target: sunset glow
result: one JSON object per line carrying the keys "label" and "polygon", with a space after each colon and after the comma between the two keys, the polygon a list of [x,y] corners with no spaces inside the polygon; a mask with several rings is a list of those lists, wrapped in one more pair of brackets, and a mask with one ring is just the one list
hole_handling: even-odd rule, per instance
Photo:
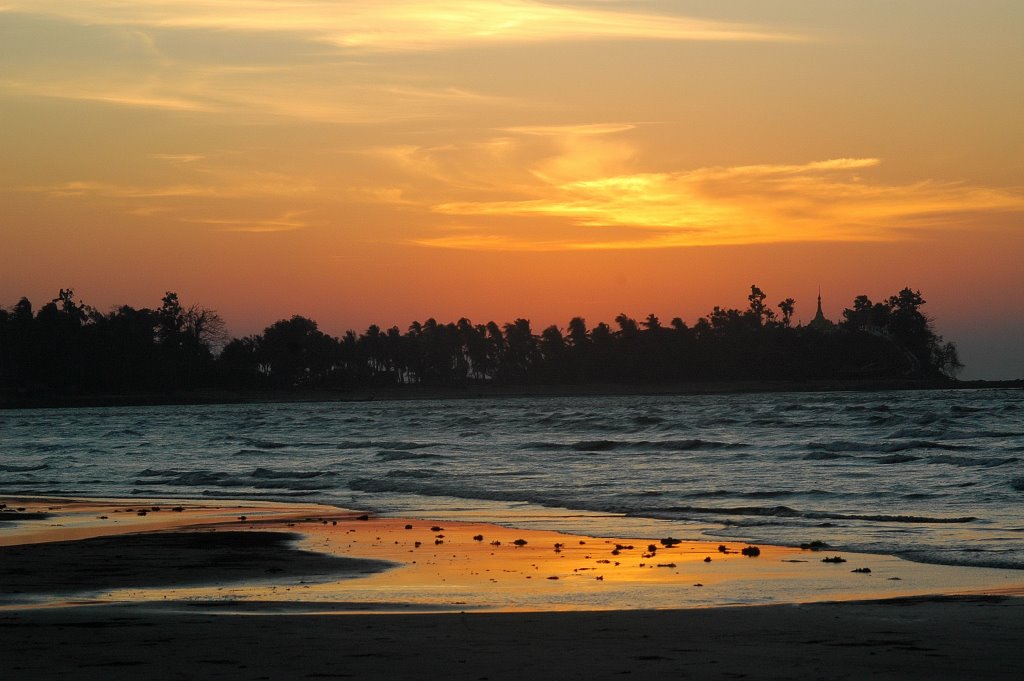
{"label": "sunset glow", "polygon": [[0,250],[0,306],[11,307],[22,295],[41,305],[66,287],[94,306],[156,306],[165,290],[219,311],[235,336],[251,333],[293,313],[309,316],[331,335],[425,319],[489,321],[529,317],[536,329],[580,315],[593,324],[622,313],[694,320],[716,305],[741,306],[752,282],[766,291],[772,304],[792,295],[798,320],[810,321],[819,285],[833,320],[859,293],[882,299],[907,285],[922,291],[939,332],[959,343],[968,378],[1024,377],[1019,346],[1024,333],[1024,184],[1020,159],[1024,157],[1024,7],[1018,2],[717,2],[508,0],[357,2],[345,0],[0,0]]}

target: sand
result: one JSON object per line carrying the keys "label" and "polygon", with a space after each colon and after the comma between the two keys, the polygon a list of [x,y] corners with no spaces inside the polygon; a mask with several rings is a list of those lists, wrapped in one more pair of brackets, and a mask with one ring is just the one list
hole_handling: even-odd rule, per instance
{"label": "sand", "polygon": [[[134,500],[0,499],[7,507],[25,509],[0,525],[0,679],[220,678],[231,679],[352,678],[551,679],[654,678],[922,678],[1020,678],[1019,652],[1024,644],[1024,577],[1017,571],[951,568],[910,563],[890,557],[760,546],[756,558],[740,553],[746,544],[686,542],[667,547],[657,538],[596,538],[478,524],[369,517],[325,506]],[[823,563],[838,554],[847,562]]]}

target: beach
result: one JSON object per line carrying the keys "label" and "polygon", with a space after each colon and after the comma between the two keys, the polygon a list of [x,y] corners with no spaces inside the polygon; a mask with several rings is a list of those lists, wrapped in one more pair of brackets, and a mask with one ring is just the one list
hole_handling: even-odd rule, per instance
{"label": "beach", "polygon": [[1,669],[5,678],[33,679],[200,678],[451,678],[455,679],[604,678],[638,675],[648,678],[1017,678],[1024,584],[1018,571],[927,565],[884,556],[758,545],[757,556],[743,543],[677,542],[668,537],[602,538],[483,524],[380,517],[314,504],[117,499],[5,498],[0,529],[0,557],[6,574],[0,583]]}

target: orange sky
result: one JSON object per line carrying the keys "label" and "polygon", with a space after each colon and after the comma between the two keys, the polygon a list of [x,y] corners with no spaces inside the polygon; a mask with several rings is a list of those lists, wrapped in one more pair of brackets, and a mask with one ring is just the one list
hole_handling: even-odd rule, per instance
{"label": "orange sky", "polygon": [[948,0],[730,2],[469,0],[371,3],[342,0],[0,0],[0,305],[11,306],[22,294],[41,304],[68,285],[93,306],[156,305],[166,289],[220,312],[235,334],[252,333],[291,313],[309,315],[332,335],[373,324],[406,326],[412,319],[532,320],[536,329],[582,314],[592,323],[623,313],[695,319],[715,305],[742,306],[751,283],[758,283],[773,301],[795,297],[798,317],[809,320],[819,284],[833,318],[859,293],[882,299],[906,285],[921,289],[940,332],[960,344],[969,377],[1022,377],[1024,324],[1024,42],[1024,6],[1014,0],[967,3]]}

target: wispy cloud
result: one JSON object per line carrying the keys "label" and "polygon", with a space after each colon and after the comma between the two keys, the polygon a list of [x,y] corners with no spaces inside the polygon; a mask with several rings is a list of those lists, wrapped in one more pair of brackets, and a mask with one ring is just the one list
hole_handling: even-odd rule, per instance
{"label": "wispy cloud", "polygon": [[[670,172],[622,172],[622,168],[637,164],[642,156],[630,143],[605,139],[631,125],[594,125],[520,129],[521,134],[551,136],[551,155],[535,159],[530,171],[533,182],[514,185],[519,198],[490,199],[483,193],[465,199],[426,203],[432,212],[458,219],[467,218],[476,226],[454,230],[448,227],[414,241],[423,246],[479,250],[561,250],[626,249],[805,241],[880,241],[905,239],[919,226],[956,228],[954,216],[965,213],[993,215],[1024,212],[1024,189],[994,188],[955,182],[920,181],[909,183],[886,183],[871,176],[882,160],[875,158],[837,158],[798,164],[767,164],[700,168]],[[436,180],[445,178],[444,169],[454,166],[439,150],[405,149],[407,169],[418,169]],[[516,228],[539,220],[557,225],[543,236]],[[482,227],[480,217],[496,223]]]}
{"label": "wispy cloud", "polygon": [[148,108],[187,112],[207,112],[216,111],[219,107],[176,93],[159,90],[173,90],[173,88],[154,87],[153,83],[143,83],[125,84],[108,81],[91,81],[75,78],[66,81],[34,82],[24,80],[6,79],[0,80],[0,90],[29,96],[92,102],[139,108]]}
{"label": "wispy cloud", "polygon": [[200,154],[151,154],[150,157],[154,159],[165,161],[176,164],[193,163],[202,160],[206,157]]}
{"label": "wispy cloud", "polygon": [[257,234],[285,232],[300,230],[308,226],[308,222],[299,218],[309,211],[290,211],[276,217],[270,218],[221,218],[185,219],[184,222],[212,225],[225,232]]}
{"label": "wispy cloud", "polygon": [[0,78],[0,91],[25,96],[68,100],[142,109],[166,110],[172,112],[222,114],[250,122],[267,122],[284,119],[330,123],[373,124],[431,119],[466,112],[468,107],[501,107],[506,110],[519,105],[514,98],[492,95],[454,86],[418,87],[388,82],[389,75],[350,74],[344,67],[316,63],[269,69],[243,69],[149,61],[139,58],[111,64],[99,75],[70,61],[62,73],[24,73],[19,77]]}
{"label": "wispy cloud", "polygon": [[581,135],[605,135],[634,129],[638,125],[633,123],[588,123],[590,124],[515,126],[502,129],[510,133],[548,137],[563,137]]}
{"label": "wispy cloud", "polygon": [[347,50],[438,50],[487,43],[604,40],[792,41],[802,38],[796,34],[758,26],[602,6],[562,6],[527,0],[392,0],[385,2],[342,0],[314,2],[306,0],[123,0],[12,0],[4,5],[6,10],[55,16],[81,23],[233,31],[302,33]]}
{"label": "wispy cloud", "polygon": [[310,224],[306,217],[310,209],[281,210],[281,203],[316,200],[318,186],[297,178],[236,167],[204,166],[205,156],[189,154],[153,154],[156,159],[168,162],[175,176],[183,178],[181,182],[155,183],[150,185],[89,180],[77,180],[44,185],[23,185],[13,190],[98,207],[106,213],[120,213],[138,218],[141,224],[152,217],[162,221],[206,225],[218,231],[253,233],[279,232],[303,229]]}
{"label": "wispy cloud", "polygon": [[123,184],[95,181],[71,181],[47,185],[25,185],[14,188],[19,191],[45,194],[55,197],[81,197],[119,199],[155,199],[185,197],[246,198],[292,196],[316,192],[315,185],[288,179],[276,174],[231,172],[219,171],[210,175],[210,181],[189,183],[148,185]]}
{"label": "wispy cloud", "polygon": [[[215,196],[224,192],[216,187],[193,184],[183,184],[152,186],[127,185],[94,181],[69,181],[50,185],[28,185],[17,188],[21,191],[46,194],[55,198],[66,197],[97,197],[117,199],[142,199]],[[232,193],[238,192],[235,188]]]}
{"label": "wispy cloud", "polygon": [[[236,116],[242,121],[262,123],[278,119],[357,124],[391,123],[448,117],[465,118],[474,110],[526,106],[497,83],[493,93],[445,80],[439,72],[426,77],[402,61],[404,52],[430,52],[495,45],[611,40],[702,41],[790,41],[797,36],[767,28],[643,11],[635,3],[562,6],[529,0],[390,0],[386,2],[343,0],[11,0],[0,7],[0,20],[26,21],[55,47],[40,53],[37,41],[22,41],[9,48],[15,58],[0,79],[0,92],[143,109]],[[566,131],[523,127],[517,134],[560,134]],[[77,39],[65,39],[72,25]],[[46,29],[33,20],[50,19]],[[255,49],[253,44],[267,44],[268,50]]]}

